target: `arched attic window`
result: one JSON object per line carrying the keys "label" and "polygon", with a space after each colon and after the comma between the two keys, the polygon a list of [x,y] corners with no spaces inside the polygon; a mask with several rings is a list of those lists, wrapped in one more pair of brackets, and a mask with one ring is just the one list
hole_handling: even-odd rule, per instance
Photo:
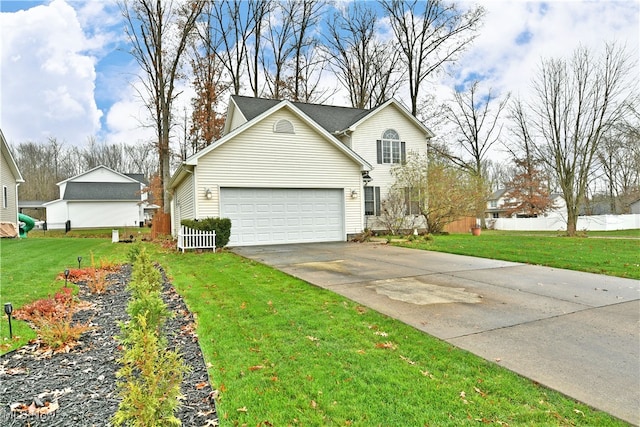
{"label": "arched attic window", "polygon": [[276,121],[274,125],[274,133],[294,134],[295,132],[293,124],[288,120],[284,119],[283,119]]}
{"label": "arched attic window", "polygon": [[405,142],[400,140],[399,133],[393,129],[386,129],[382,135],[382,139],[377,140],[377,164],[386,164],[405,163],[406,159],[406,146]]}

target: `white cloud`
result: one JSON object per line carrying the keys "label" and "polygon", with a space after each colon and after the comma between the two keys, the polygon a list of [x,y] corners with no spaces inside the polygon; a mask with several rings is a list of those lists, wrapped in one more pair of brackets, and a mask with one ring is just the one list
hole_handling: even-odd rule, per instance
{"label": "white cloud", "polygon": [[79,22],[77,12],[63,0],[54,0],[50,4],[38,6],[24,11],[0,14],[0,23],[2,39],[1,73],[2,99],[0,122],[6,136],[12,143],[30,140],[41,141],[51,136],[71,144],[77,144],[99,130],[101,113],[98,109],[94,98],[96,58],[86,50],[91,47],[92,41],[87,39]]}

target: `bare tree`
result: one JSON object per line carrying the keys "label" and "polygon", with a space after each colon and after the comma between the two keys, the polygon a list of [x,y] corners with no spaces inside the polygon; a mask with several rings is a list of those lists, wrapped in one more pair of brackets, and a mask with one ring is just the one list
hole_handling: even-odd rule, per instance
{"label": "bare tree", "polygon": [[584,46],[576,49],[570,59],[544,59],[533,83],[534,92],[531,101],[526,105],[525,120],[533,136],[534,148],[538,157],[548,164],[553,171],[567,206],[567,235],[575,236],[580,203],[584,201],[594,162],[605,134],[613,125],[622,121],[629,112],[629,106],[638,98],[635,83],[627,81],[632,69],[629,57],[624,49],[607,43],[603,55],[597,56]]}
{"label": "bare tree", "polygon": [[274,5],[273,0],[253,0],[248,3],[253,13],[253,31],[251,31],[253,44],[251,54],[247,53],[247,69],[249,76],[250,85],[254,96],[257,97],[261,95],[263,91],[260,84],[260,69],[262,54],[262,47],[263,29],[267,19]]}
{"label": "bare tree", "polygon": [[400,52],[377,39],[376,28],[378,20],[376,12],[368,3],[355,2],[350,4],[342,11],[335,12],[332,17],[327,23],[328,33],[326,40],[328,51],[329,61],[337,70],[336,76],[342,85],[348,90],[351,104],[355,108],[370,108],[383,102],[392,97],[402,80],[402,74],[398,69]]}
{"label": "bare tree", "polygon": [[[284,86],[286,65],[292,53],[291,39],[294,26],[294,22],[293,9],[284,7],[282,2],[277,2],[272,12],[272,19],[267,20],[267,27],[264,39],[268,49],[264,49],[261,57],[261,61],[266,81],[268,96],[274,99],[283,99],[282,90]],[[269,54],[264,54],[265,50]]]}
{"label": "bare tree", "polygon": [[[212,39],[216,32],[211,27],[212,23],[211,16],[208,9],[204,9],[207,19],[199,25],[199,37],[195,37],[189,44],[188,52],[190,59],[193,76],[192,84],[195,91],[195,96],[191,101],[193,108],[191,114],[191,126],[187,126],[186,117],[184,127],[186,133],[187,127],[189,136],[185,135],[182,155],[185,157],[194,153],[209,145],[215,140],[221,136],[224,123],[224,115],[219,111],[220,107],[222,94],[228,90],[231,84],[224,76],[224,67],[216,50],[216,41]],[[188,144],[188,138],[191,142],[191,153],[187,152]],[[212,3],[207,3],[207,8],[212,7]]]}
{"label": "bare tree", "polygon": [[440,153],[446,152],[446,147],[441,147],[437,150],[430,150],[427,154],[421,155],[410,153],[405,164],[393,168],[392,172],[395,178],[394,188],[403,190],[405,197],[405,214],[416,215],[423,217],[428,233],[438,233],[443,231],[444,226],[470,213],[473,208],[473,195],[475,191],[475,185],[468,174],[459,168],[446,157]]}
{"label": "bare tree", "polygon": [[215,53],[229,75],[232,89],[234,94],[240,94],[243,78],[246,74],[248,50],[248,44],[255,27],[256,15],[254,11],[259,0],[246,2],[239,0],[217,0],[215,1],[208,1],[204,13],[209,24],[205,27],[210,34],[201,34],[201,39],[213,45],[209,48]]}
{"label": "bare tree", "polygon": [[312,80],[318,78],[318,66],[325,62],[319,55],[314,55],[314,49],[318,46],[318,41],[314,29],[321,17],[326,3],[322,0],[287,0],[284,6],[287,10],[285,14],[291,15],[293,28],[291,34],[292,73],[287,83],[288,91],[288,98],[294,101],[303,101],[308,102],[314,100],[314,92],[318,86],[317,81]]}
{"label": "bare tree", "polygon": [[183,59],[183,54],[187,47],[188,39],[194,30],[198,19],[206,2],[205,0],[190,0],[178,5],[174,1],[152,0],[121,0],[120,7],[126,22],[126,33],[132,46],[131,53],[141,67],[144,75],[139,77],[147,94],[142,95],[154,121],[157,134],[157,145],[159,161],[159,173],[164,193],[163,200],[165,213],[169,212],[169,194],[167,187],[170,177],[170,135],[172,123],[172,111],[173,103],[177,96],[175,85],[180,76]]}
{"label": "bare tree", "polygon": [[473,7],[466,11],[461,10],[453,3],[443,0],[380,0],[380,4],[388,15],[399,48],[402,53],[404,66],[406,67],[411,103],[411,113],[416,117],[420,91],[423,82],[434,73],[441,69],[444,64],[455,61],[474,39],[478,28],[485,13],[484,9],[479,6]]}
{"label": "bare tree", "polygon": [[607,189],[607,196],[612,213],[627,213],[628,207],[640,194],[640,136],[636,126],[626,123],[615,126],[605,134],[597,153],[597,162]]}
{"label": "bare tree", "polygon": [[465,92],[454,91],[454,101],[442,107],[446,118],[454,127],[454,137],[462,154],[453,154],[449,152],[441,153],[446,156],[457,165],[469,173],[476,185],[476,217],[484,221],[484,214],[486,199],[490,190],[487,179],[486,164],[487,157],[491,149],[499,139],[501,131],[500,116],[507,104],[509,98],[508,94],[501,99],[496,96],[490,88],[486,93],[480,91],[479,81],[471,84]]}

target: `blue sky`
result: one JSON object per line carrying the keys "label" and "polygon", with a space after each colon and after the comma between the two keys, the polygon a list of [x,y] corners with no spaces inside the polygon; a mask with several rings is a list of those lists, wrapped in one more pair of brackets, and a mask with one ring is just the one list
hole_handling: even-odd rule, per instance
{"label": "blue sky", "polygon": [[[71,145],[83,145],[91,135],[110,143],[148,141],[153,139],[153,131],[139,126],[145,112],[131,83],[136,81],[137,65],[127,52],[121,16],[115,0],[75,0],[19,1],[1,0],[0,9],[1,60],[0,65],[0,126],[11,145],[26,141],[45,142],[49,136]],[[637,63],[640,40],[640,0],[606,1],[505,1],[491,0],[481,2],[487,11],[485,23],[478,38],[458,64],[458,69],[451,75],[445,73],[423,90],[424,94],[433,93],[439,101],[449,96],[452,89],[471,77],[481,76],[497,92],[525,95],[542,57],[568,56],[580,44],[598,50],[608,41],[623,42]],[[179,111],[189,106],[190,88],[186,82],[182,88],[184,94],[177,101]],[[338,92],[330,101],[336,105],[348,105],[344,93]],[[328,88],[336,85],[335,78],[328,77],[324,83]],[[407,94],[399,93],[400,100],[408,104]]]}

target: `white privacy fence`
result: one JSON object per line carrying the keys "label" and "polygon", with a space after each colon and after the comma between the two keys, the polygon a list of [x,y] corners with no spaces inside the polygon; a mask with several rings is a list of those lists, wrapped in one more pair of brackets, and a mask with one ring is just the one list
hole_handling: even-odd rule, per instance
{"label": "white privacy fence", "polygon": [[194,229],[185,226],[181,226],[179,233],[178,232],[177,248],[184,252],[187,249],[211,249],[215,250],[215,231],[206,231]]}
{"label": "white privacy fence", "polygon": [[[548,216],[550,217],[530,218],[509,218],[487,219],[487,226],[492,229],[501,230],[536,231],[551,231],[566,230],[566,218],[559,216]],[[609,215],[579,216],[577,224],[577,230],[596,231],[607,231],[633,229],[640,229],[640,214],[630,214],[626,215]]]}

